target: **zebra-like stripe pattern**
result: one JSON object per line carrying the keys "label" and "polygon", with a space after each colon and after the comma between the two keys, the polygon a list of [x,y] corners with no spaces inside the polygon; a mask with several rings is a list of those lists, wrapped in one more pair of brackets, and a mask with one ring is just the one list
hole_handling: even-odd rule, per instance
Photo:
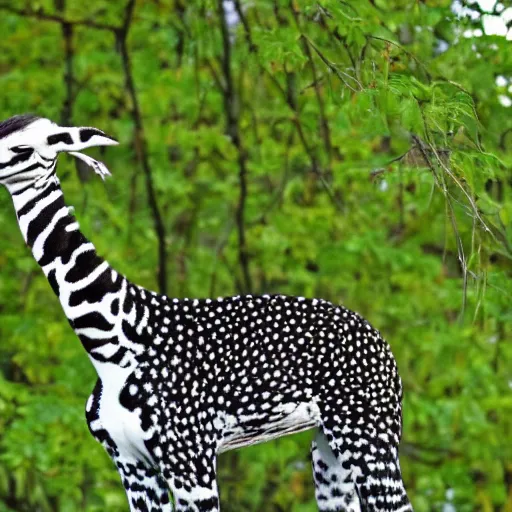
{"label": "zebra-like stripe pattern", "polygon": [[77,151],[93,145],[110,145],[114,140],[95,128],[62,128],[45,119],[21,117],[0,124],[0,180],[11,192],[21,231],[61,303],[66,316],[96,368],[99,379],[86,405],[86,418],[92,434],[104,446],[119,470],[132,511],[165,511],[214,512],[220,510],[215,468],[217,453],[311,428],[318,429],[311,448],[317,502],[321,512],[347,511],[392,512],[412,510],[400,474],[398,447],[401,435],[401,383],[390,348],[377,331],[356,313],[322,300],[270,295],[206,299],[172,299],[133,285],[97,255],[94,247],[82,234],[70,208],[66,207],[55,168],[58,153],[65,150],[87,162],[101,177],[109,173],[103,165]]}
{"label": "zebra-like stripe pattern", "polygon": [[[133,330],[140,323],[144,309],[126,298],[129,286],[128,281],[111,268],[105,261],[96,254],[95,247],[81,233],[77,222],[64,202],[64,198],[57,177],[53,174],[41,189],[30,188],[13,197],[20,227],[26,242],[60,300],[67,318],[93,360],[102,362],[111,361],[124,366],[128,364],[128,346],[134,353],[140,353],[145,349],[123,334],[122,324],[126,321]],[[131,302],[131,306],[127,308],[127,302]]]}

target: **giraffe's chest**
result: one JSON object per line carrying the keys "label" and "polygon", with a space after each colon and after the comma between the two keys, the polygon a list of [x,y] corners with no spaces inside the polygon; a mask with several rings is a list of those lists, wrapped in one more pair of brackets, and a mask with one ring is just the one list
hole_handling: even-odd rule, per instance
{"label": "giraffe's chest", "polygon": [[118,456],[125,458],[143,459],[151,461],[151,457],[145,445],[145,441],[151,437],[151,431],[142,429],[141,412],[139,408],[127,408],[122,399],[124,390],[129,388],[128,379],[131,372],[111,364],[106,383],[102,378],[88,401],[86,411],[89,427],[93,436],[107,448],[114,451]]}

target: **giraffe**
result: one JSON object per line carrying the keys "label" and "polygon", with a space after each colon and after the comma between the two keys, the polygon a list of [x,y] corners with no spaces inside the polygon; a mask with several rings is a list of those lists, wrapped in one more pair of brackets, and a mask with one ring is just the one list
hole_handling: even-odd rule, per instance
{"label": "giraffe", "polygon": [[398,451],[402,427],[402,384],[389,345],[364,318],[348,309],[320,299],[271,295],[194,299],[171,298],[137,286],[115,270],[97,254],[94,246],[82,233],[70,207],[66,206],[56,170],[58,153],[67,152],[91,166],[103,179],[109,173],[105,165],[80,152],[88,147],[116,145],[116,140],[93,127],[62,127],[47,119],[23,114],[0,123],[0,182],[11,194],[22,235],[60,301],[63,311],[95,368],[99,377],[86,405],[86,419],[92,435],[102,444],[119,470],[131,512],[219,512],[216,460],[219,453],[309,429],[316,429],[311,451],[316,498],[320,512],[403,512],[412,510],[401,476]]}

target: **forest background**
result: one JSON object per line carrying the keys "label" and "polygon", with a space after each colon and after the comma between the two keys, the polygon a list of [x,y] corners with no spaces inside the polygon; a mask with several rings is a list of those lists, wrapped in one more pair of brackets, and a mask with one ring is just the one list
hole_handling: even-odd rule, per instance
{"label": "forest background", "polygon": [[[377,327],[392,346],[404,383],[404,431],[401,456],[404,479],[416,511],[512,511],[512,227],[512,50],[512,8],[496,1],[406,0],[131,0],[111,2],[106,0],[0,0],[0,119],[29,111],[68,125],[94,125],[119,139],[122,145],[99,154],[114,174],[105,184],[63,155],[58,169],[69,205],[75,205],[82,229],[115,268],[140,284],[180,298],[266,292],[321,297],[358,311]],[[127,511],[127,505],[119,477],[105,451],[89,436],[83,407],[95,381],[94,371],[21,237],[8,193],[0,193],[0,511]],[[219,464],[222,511],[316,511],[308,454],[310,432],[220,456]]]}

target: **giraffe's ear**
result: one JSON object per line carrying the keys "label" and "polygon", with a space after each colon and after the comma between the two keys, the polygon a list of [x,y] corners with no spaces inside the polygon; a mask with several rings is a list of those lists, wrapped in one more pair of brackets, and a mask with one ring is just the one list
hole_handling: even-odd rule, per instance
{"label": "giraffe's ear", "polygon": [[67,152],[80,151],[89,147],[117,145],[118,141],[109,136],[99,129],[91,127],[62,127],[55,125],[53,133],[49,134],[46,141],[49,148],[56,152]]}

